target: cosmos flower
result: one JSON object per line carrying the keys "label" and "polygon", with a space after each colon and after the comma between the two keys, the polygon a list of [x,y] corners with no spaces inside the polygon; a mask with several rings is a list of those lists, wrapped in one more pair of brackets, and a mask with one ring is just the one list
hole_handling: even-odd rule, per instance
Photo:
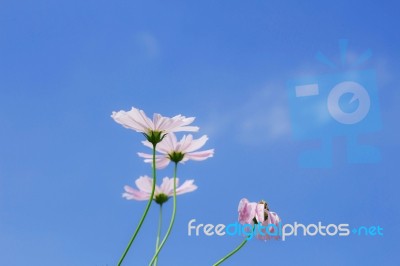
{"label": "cosmos flower", "polygon": [[[136,200],[141,201],[148,200],[151,194],[152,186],[153,179],[147,176],[140,176],[135,182],[138,190],[131,187],[127,185],[124,188],[125,192],[121,195],[128,200]],[[168,200],[169,198],[173,196],[173,178],[164,177],[161,186],[156,186],[154,196],[155,203],[162,204]],[[176,178],[176,187],[177,185],[176,194],[178,195],[188,193],[193,191],[197,189],[197,185],[194,185],[194,180],[187,180],[179,187],[179,180],[180,179]]]}
{"label": "cosmos flower", "polygon": [[278,239],[279,237],[276,232],[274,228],[278,228],[281,221],[280,217],[274,212],[270,211],[268,205],[265,201],[261,201],[258,203],[253,202],[249,202],[245,197],[239,202],[238,211],[238,219],[239,223],[244,224],[259,225],[263,226],[256,226],[256,230],[254,232],[257,238],[263,240],[268,240],[272,238]]}
{"label": "cosmos flower", "polygon": [[184,131],[195,132],[199,130],[199,128],[194,126],[187,126],[194,121],[195,117],[191,117],[187,118],[185,116],[179,115],[172,117],[164,117],[159,114],[155,113],[152,120],[148,117],[146,115],[143,110],[132,107],[131,111],[125,111],[113,112],[111,116],[116,122],[120,124],[126,128],[131,129],[144,134],[149,142],[153,144],[157,143],[161,141],[165,135],[171,132],[177,132]]}
{"label": "cosmos flower", "polygon": [[[157,145],[156,150],[162,155],[156,155],[156,166],[160,169],[164,168],[172,161],[176,163],[181,162],[183,163],[189,160],[201,161],[213,156],[214,152],[214,149],[211,149],[203,151],[195,151],[204,146],[208,139],[209,138],[205,135],[198,139],[193,139],[193,136],[191,134],[183,136],[179,143],[174,133],[170,133]],[[145,163],[152,163],[152,155],[144,153],[138,153],[139,156],[145,158]],[[146,141],[141,142],[146,146],[152,148],[152,143]]]}

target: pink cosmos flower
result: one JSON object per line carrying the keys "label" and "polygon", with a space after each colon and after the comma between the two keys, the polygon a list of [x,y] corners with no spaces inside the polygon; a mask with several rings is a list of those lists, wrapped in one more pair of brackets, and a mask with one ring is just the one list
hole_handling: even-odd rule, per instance
{"label": "pink cosmos flower", "polygon": [[[208,139],[209,138],[205,135],[198,139],[193,139],[192,134],[184,135],[180,141],[178,141],[174,133],[170,133],[157,145],[156,150],[162,155],[156,155],[156,165],[158,169],[165,168],[171,161],[176,162],[181,162],[183,163],[189,160],[201,161],[213,156],[214,152],[214,149],[211,149],[203,151],[195,151],[204,146]],[[145,158],[145,163],[152,163],[152,155],[144,153],[138,153],[139,156]],[[152,144],[148,141],[141,142],[146,146],[152,148]]]}
{"label": "pink cosmos flower", "polygon": [[[134,182],[139,190],[133,188],[127,185],[124,188],[125,192],[121,195],[128,200],[137,200],[139,201],[148,200],[150,197],[152,189],[152,185],[153,179],[147,176],[141,176]],[[154,196],[154,200],[159,204],[166,202],[169,198],[173,196],[173,178],[164,177],[162,183],[160,187],[156,185]],[[187,180],[179,187],[179,180],[180,179],[176,178],[176,187],[177,185],[176,194],[178,195],[188,193],[193,191],[197,189],[197,185],[194,185],[194,180]]]}
{"label": "pink cosmos flower", "polygon": [[149,141],[157,143],[162,140],[166,133],[175,132],[186,131],[195,132],[199,130],[199,128],[194,126],[187,126],[194,121],[195,117],[191,117],[187,118],[185,116],[179,115],[175,116],[171,118],[167,117],[164,117],[159,114],[155,113],[152,120],[146,116],[143,110],[132,107],[131,111],[125,111],[113,112],[111,116],[116,122],[120,124],[126,128],[134,130],[138,132],[144,133]]}
{"label": "pink cosmos flower", "polygon": [[281,220],[277,213],[269,211],[268,204],[264,201],[260,201],[259,203],[253,202],[249,202],[245,197],[239,202],[238,211],[239,215],[238,219],[240,224],[251,224],[252,226],[256,226],[254,232],[257,238],[263,240],[268,240],[272,238],[278,239],[279,237],[276,230],[279,226]]}

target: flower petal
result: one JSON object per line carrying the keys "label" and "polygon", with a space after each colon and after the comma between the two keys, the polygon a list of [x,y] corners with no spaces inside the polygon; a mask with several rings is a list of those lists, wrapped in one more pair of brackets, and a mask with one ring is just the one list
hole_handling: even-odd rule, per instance
{"label": "flower petal", "polygon": [[163,169],[169,165],[170,161],[170,159],[168,157],[164,156],[160,156],[160,157],[156,159],[156,168],[159,169]]}
{"label": "flower petal", "polygon": [[165,177],[164,176],[163,181],[161,185],[161,189],[162,193],[166,194],[168,197],[170,194],[172,190],[173,192],[173,179],[171,178]]}
{"label": "flower petal", "polygon": [[182,151],[180,152],[185,153],[186,149],[190,146],[193,140],[193,136],[190,134],[188,135],[184,135],[180,141],[179,142],[176,148],[177,151]]}
{"label": "flower petal", "polygon": [[195,117],[191,117],[187,118],[183,116],[179,115],[176,116],[172,118],[172,123],[167,126],[169,127],[166,127],[166,131],[171,132],[191,131],[193,131],[195,132],[199,130],[199,128],[194,126],[186,126],[192,123],[195,119]]}
{"label": "flower petal", "polygon": [[238,216],[239,223],[244,224],[253,224],[253,219],[255,216],[255,211],[257,203],[251,203],[245,198],[243,198],[239,203],[238,209],[239,217]]}
{"label": "flower petal", "polygon": [[194,180],[186,180],[182,185],[177,188],[176,193],[178,195],[188,193],[193,191],[197,189],[197,186],[193,184],[194,182]]}
{"label": "flower petal", "polygon": [[152,190],[153,179],[147,176],[140,176],[135,182],[135,183],[139,190],[150,194]]}
{"label": "flower petal", "polygon": [[162,153],[167,154],[171,152],[176,150],[177,143],[177,139],[174,133],[168,133],[164,138],[156,147],[157,151],[161,152]]}
{"label": "flower petal", "polygon": [[142,191],[137,191],[139,190],[134,189],[131,187],[126,185],[125,187],[124,185],[125,193],[122,194],[122,197],[126,198],[128,200],[137,200],[141,201],[144,200],[148,200],[150,195],[149,194]]}
{"label": "flower petal", "polygon": [[[138,154],[137,152],[138,156],[146,159],[152,159],[152,154],[150,154],[138,152]],[[156,157],[157,159],[157,154]],[[151,161],[150,162],[151,164]]]}
{"label": "flower petal", "polygon": [[141,119],[137,120],[135,116],[133,116],[129,113],[122,110],[118,112],[113,112],[111,116],[115,121],[125,127],[125,128],[132,129],[138,132],[147,132],[147,128],[145,123]]}
{"label": "flower petal", "polygon": [[155,128],[156,131],[165,132],[169,125],[170,124],[172,123],[172,119],[167,117],[163,117],[159,114],[155,114],[153,118],[153,121]]}
{"label": "flower petal", "polygon": [[153,149],[153,144],[151,143],[147,140],[143,141],[142,140],[142,144],[145,146],[151,148],[149,149]]}
{"label": "flower petal", "polygon": [[[156,155],[156,168],[158,169],[162,169],[166,167],[170,163],[170,159],[167,156],[163,155]],[[153,156],[152,154],[140,153],[141,152],[137,153],[139,157],[145,158],[144,161],[146,163],[150,163],[151,165],[153,160]]]}
{"label": "flower petal", "polygon": [[263,223],[264,221],[264,204],[257,204],[256,209],[256,214],[255,212],[256,219],[258,223]]}
{"label": "flower petal", "polygon": [[135,109],[137,108],[132,107],[132,111],[131,109],[132,114],[136,117],[138,121],[142,121],[147,127],[147,129],[154,130],[154,125],[152,121],[148,118],[143,110]]}
{"label": "flower petal", "polygon": [[188,159],[197,161],[201,161],[211,157],[213,157],[214,151],[214,149],[210,149],[210,150],[201,151],[197,152],[186,153],[185,156]]}
{"label": "flower petal", "polygon": [[184,148],[183,151],[185,153],[193,152],[194,151],[199,149],[204,146],[208,139],[207,135],[203,135],[201,138],[197,139],[192,139],[190,144],[189,146]]}

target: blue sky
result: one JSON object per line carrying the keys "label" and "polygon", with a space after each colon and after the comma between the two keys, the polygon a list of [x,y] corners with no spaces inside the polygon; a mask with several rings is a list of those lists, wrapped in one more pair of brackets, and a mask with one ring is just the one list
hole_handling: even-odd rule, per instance
{"label": "blue sky", "polygon": [[[399,26],[397,3],[376,3],[372,1],[299,2],[295,1],[158,1],[3,1],[0,5],[0,265],[74,265],[115,266],[136,225],[146,203],[122,200],[123,186],[152,171],[135,153],[146,150],[141,144],[142,136],[117,124],[110,118],[111,112],[138,106],[149,114],[157,112],[167,116],[179,114],[196,117],[195,124],[202,128],[196,136],[207,134],[210,138],[205,148],[215,148],[215,157],[203,162],[188,162],[179,168],[180,179],[195,179],[199,189],[178,199],[178,217],[171,237],[160,255],[159,265],[211,265],[241,242],[241,237],[187,237],[187,222],[194,218],[199,223],[231,223],[237,220],[237,204],[243,196],[254,202],[264,198],[285,223],[347,223],[353,226],[380,226],[385,229],[383,237],[293,237],[285,241],[251,241],[224,265],[250,265],[262,262],[281,265],[396,265],[400,258],[397,249],[399,217],[398,168],[399,129],[398,120],[400,95],[398,85],[400,36],[396,33]],[[327,168],[302,168],[297,159],[303,151],[318,146],[318,139],[309,141],[295,140],[286,84],[288,80],[349,71],[346,63],[334,71],[314,58],[319,50],[334,62],[340,62],[339,39],[348,39],[348,62],[353,62],[369,48],[373,56],[355,71],[369,69],[375,72],[378,95],[381,129],[360,135],[361,141],[377,147],[382,159],[374,164],[351,164],[346,161],[347,131],[333,139],[332,166]],[[153,252],[157,220],[157,209],[154,205],[138,238],[126,259],[126,265],[147,265]],[[167,202],[164,216],[170,216],[172,203]],[[168,168],[158,176],[171,176],[172,169]]]}

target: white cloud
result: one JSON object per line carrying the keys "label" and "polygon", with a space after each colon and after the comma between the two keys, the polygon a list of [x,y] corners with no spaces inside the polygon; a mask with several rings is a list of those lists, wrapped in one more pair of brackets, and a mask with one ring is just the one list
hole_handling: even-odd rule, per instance
{"label": "white cloud", "polygon": [[255,144],[260,142],[266,142],[275,141],[281,138],[289,136],[290,132],[290,121],[285,89],[284,85],[271,85],[266,86],[261,90],[253,94],[251,98],[247,99],[241,107],[238,114],[240,123],[238,125],[237,131],[239,135],[239,140],[249,143]]}
{"label": "white cloud", "polygon": [[282,138],[288,137],[290,133],[290,122],[285,89],[283,85],[269,85],[251,94],[249,98],[243,100],[242,104],[233,110],[220,110],[217,108],[211,108],[210,115],[206,124],[201,128],[208,134],[219,138],[228,132],[232,132],[239,141],[248,144],[256,144],[272,142]]}
{"label": "white cloud", "polygon": [[143,50],[144,54],[148,56],[150,58],[156,58],[160,53],[160,46],[158,41],[156,37],[152,34],[148,32],[140,32],[135,35],[135,41],[138,46]]}

